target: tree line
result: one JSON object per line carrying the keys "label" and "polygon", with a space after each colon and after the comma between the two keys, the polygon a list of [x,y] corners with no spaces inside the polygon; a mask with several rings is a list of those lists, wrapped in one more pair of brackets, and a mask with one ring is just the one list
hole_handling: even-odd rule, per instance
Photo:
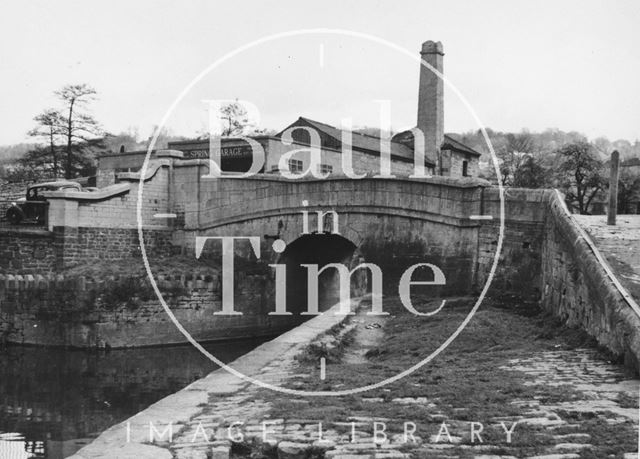
{"label": "tree line", "polygon": [[482,153],[483,167],[481,168],[483,178],[497,184],[499,180],[502,186],[528,188],[558,188],[565,194],[567,203],[573,211],[583,214],[590,214],[595,203],[605,201],[608,187],[610,154],[616,149],[620,152],[623,166],[631,165],[637,162],[637,166],[629,167],[621,167],[618,188],[618,213],[637,213],[640,200],[640,142],[631,143],[625,140],[611,142],[603,136],[590,142],[583,134],[575,132],[564,132],[557,129],[549,129],[540,133],[533,133],[525,131],[518,133],[505,133],[487,129],[487,133],[496,154],[500,179],[496,172],[488,146],[481,132],[477,131],[454,135],[457,139]]}
{"label": "tree line", "polygon": [[[608,182],[608,159],[611,152],[617,148],[623,161],[638,161],[638,167],[622,167],[619,182],[618,209],[620,213],[634,213],[640,211],[631,207],[640,201],[640,142],[631,143],[625,140],[611,142],[602,136],[590,142],[582,133],[550,129],[536,134],[525,130],[518,133],[503,132],[486,129],[497,157],[500,179],[496,173],[487,143],[479,130],[460,134],[450,134],[463,143],[481,152],[481,176],[496,184],[500,181],[503,186],[529,188],[557,188],[564,192],[568,204],[579,213],[590,213],[595,202],[604,201]],[[36,143],[5,147],[5,154],[11,158],[11,172],[4,177],[17,181],[33,181],[62,178],[69,179],[94,175],[97,155],[106,151],[116,151],[124,147],[127,151],[145,149],[147,144],[138,140],[138,132],[134,129],[115,135],[106,132],[90,112],[90,104],[96,100],[96,90],[86,84],[66,85],[54,93],[59,103],[58,107],[45,109],[34,117],[34,127],[27,133]],[[223,136],[273,133],[253,125],[241,104],[230,103],[220,108],[220,115],[225,124]],[[186,140],[186,138],[172,135],[165,127],[159,135],[157,144],[160,149],[170,140]],[[365,127],[354,131],[368,133],[373,129]],[[206,138],[207,134],[203,133],[198,138]]]}

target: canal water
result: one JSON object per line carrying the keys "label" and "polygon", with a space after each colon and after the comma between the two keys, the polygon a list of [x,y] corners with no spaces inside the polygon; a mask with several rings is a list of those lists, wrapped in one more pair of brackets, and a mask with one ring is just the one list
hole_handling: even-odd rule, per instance
{"label": "canal water", "polygon": [[[0,348],[0,459],[17,459],[36,458],[61,459],[73,454],[107,428],[126,419],[166,396],[215,370],[217,366],[190,345],[178,346],[98,351],[70,350],[15,346]],[[229,362],[252,350],[267,339],[259,338],[206,344],[205,348],[225,363]]]}

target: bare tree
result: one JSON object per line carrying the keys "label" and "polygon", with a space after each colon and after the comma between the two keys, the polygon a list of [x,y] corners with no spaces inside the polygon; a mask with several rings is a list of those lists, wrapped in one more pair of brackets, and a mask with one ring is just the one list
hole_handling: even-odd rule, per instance
{"label": "bare tree", "polygon": [[89,159],[88,156],[93,148],[100,146],[100,136],[102,131],[98,122],[90,115],[83,111],[89,102],[95,100],[96,90],[85,84],[67,85],[54,93],[64,104],[60,129],[60,134],[65,140],[65,164],[64,168],[65,178],[71,178],[85,167]]}
{"label": "bare tree", "polygon": [[42,170],[50,173],[53,178],[58,177],[61,170],[60,157],[59,139],[63,122],[63,117],[60,112],[54,109],[47,109],[35,117],[36,127],[29,131],[28,135],[42,140],[47,144],[44,146],[39,146],[28,151],[22,159],[22,163],[31,165],[33,168]]}
{"label": "bare tree", "polygon": [[220,109],[220,117],[227,123],[222,133],[223,136],[230,136],[242,134],[251,124],[246,110],[238,101],[223,105]]}
{"label": "bare tree", "polygon": [[[279,131],[268,128],[260,128],[256,125],[255,121],[250,118],[248,113],[244,106],[236,100],[223,105],[218,109],[218,115],[223,125],[220,135],[224,137],[244,135],[273,135]],[[208,126],[198,131],[197,138],[200,140],[208,139],[211,133]]]}

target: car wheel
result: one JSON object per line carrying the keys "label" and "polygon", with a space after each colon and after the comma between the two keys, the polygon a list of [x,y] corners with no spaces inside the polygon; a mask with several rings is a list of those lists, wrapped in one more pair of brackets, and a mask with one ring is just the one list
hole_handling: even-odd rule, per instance
{"label": "car wheel", "polygon": [[8,210],[6,215],[7,219],[11,224],[16,225],[20,223],[22,219],[22,215],[17,210],[13,208]]}

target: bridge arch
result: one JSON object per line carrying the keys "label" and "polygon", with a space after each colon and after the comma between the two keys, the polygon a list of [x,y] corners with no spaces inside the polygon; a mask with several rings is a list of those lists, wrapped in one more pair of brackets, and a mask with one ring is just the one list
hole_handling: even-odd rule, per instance
{"label": "bridge arch", "polygon": [[[477,283],[477,264],[485,260],[479,251],[480,223],[470,217],[483,214],[483,192],[486,182],[472,179],[458,180],[441,177],[420,180],[411,178],[382,179],[370,177],[359,180],[336,177],[323,180],[310,179],[293,181],[274,176],[262,175],[245,179],[231,178],[205,180],[181,167],[176,172],[176,183],[180,183],[172,199],[178,213],[184,208],[184,243],[188,246],[195,236],[239,236],[260,238],[260,259],[262,263],[275,263],[280,256],[272,248],[273,241],[280,239],[294,248],[303,243],[301,237],[308,232],[332,232],[353,244],[355,254],[364,261],[378,265],[384,274],[384,294],[397,295],[400,276],[411,266],[420,263],[430,263],[442,269],[448,281],[444,287],[429,290],[435,295],[461,295],[473,293]],[[332,219],[327,217],[318,228],[318,212],[338,215],[338,223],[334,229]],[[348,263],[356,265],[354,257]]]}
{"label": "bridge arch", "polygon": [[[352,269],[364,260],[356,245],[341,235],[328,233],[312,233],[310,234],[303,234],[288,244],[286,248],[277,258],[277,263],[286,267],[286,298],[287,310],[297,314],[305,311],[307,307],[308,277],[308,270],[302,265],[317,265],[320,270],[327,265],[333,263],[340,263]],[[339,280],[338,271],[334,269],[327,269],[318,276],[318,303],[320,311],[325,310],[339,301]],[[356,272],[351,281],[351,292],[352,296],[360,295],[366,292],[368,283],[366,273],[362,272]]]}

